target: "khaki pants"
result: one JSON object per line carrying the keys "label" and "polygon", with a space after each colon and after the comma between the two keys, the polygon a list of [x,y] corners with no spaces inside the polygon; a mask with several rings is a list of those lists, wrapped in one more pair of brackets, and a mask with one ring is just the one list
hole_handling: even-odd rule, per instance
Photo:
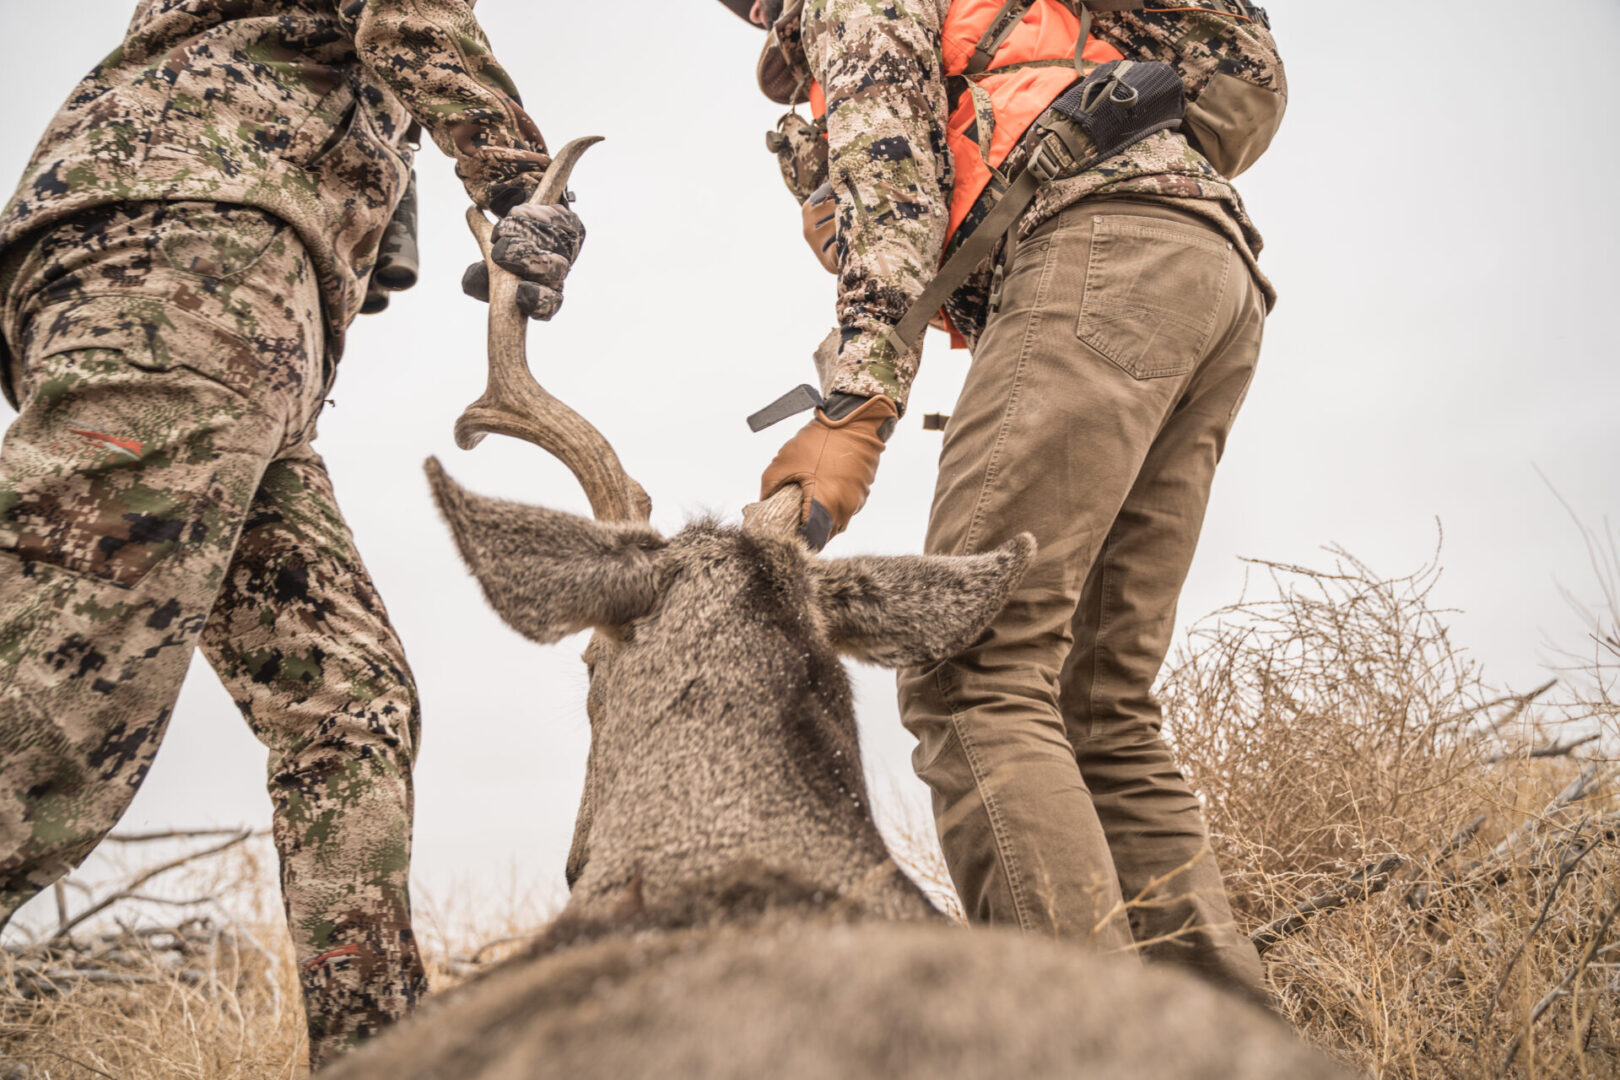
{"label": "khaki pants", "polygon": [[1239,251],[1202,219],[1156,202],[1111,199],[1082,202],[1055,217],[1019,246],[1009,263],[1000,310],[988,323],[945,437],[926,548],[931,554],[986,551],[1027,530],[1040,548],[1022,585],[982,640],[953,660],[902,674],[900,692],[903,720],[919,741],[913,763],[931,788],[943,851],[969,918],[1090,943],[1109,951],[1135,947],[1150,958],[1178,961],[1255,998],[1266,998],[1258,955],[1235,929],[1198,804],[1161,738],[1161,712],[1150,691],[1171,640],[1178,595],[1192,560],[1217,462],[1256,365],[1266,304]]}

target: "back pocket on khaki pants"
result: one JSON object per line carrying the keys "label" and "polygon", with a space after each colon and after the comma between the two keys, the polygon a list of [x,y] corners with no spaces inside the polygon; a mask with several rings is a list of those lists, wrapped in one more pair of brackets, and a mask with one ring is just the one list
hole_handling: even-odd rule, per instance
{"label": "back pocket on khaki pants", "polygon": [[1207,351],[1224,301],[1235,257],[1228,241],[1210,232],[1157,218],[1106,214],[1095,217],[1082,304],[1076,332],[1079,339],[1138,380],[1177,376],[1192,372]]}

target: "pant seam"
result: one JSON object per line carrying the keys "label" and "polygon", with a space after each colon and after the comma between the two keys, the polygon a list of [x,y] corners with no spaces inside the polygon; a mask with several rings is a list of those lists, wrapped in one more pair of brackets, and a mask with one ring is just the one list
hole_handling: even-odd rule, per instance
{"label": "pant seam", "polygon": [[1096,700],[1098,677],[1102,647],[1111,624],[1110,612],[1116,597],[1117,578],[1113,571],[1112,558],[1116,545],[1115,535],[1112,527],[1104,538],[1100,554],[1099,581],[1099,605],[1096,640],[1092,650],[1092,676],[1088,706],[1094,729],[1097,715]]}
{"label": "pant seam", "polygon": [[1008,833],[998,805],[984,780],[982,767],[976,747],[968,734],[960,712],[952,704],[943,669],[935,675],[936,685],[950,714],[952,728],[973,775],[975,788],[985,808],[1003,874],[1007,881],[1019,930],[1028,931],[1035,929],[1028,912],[1016,855],[1012,850]]}

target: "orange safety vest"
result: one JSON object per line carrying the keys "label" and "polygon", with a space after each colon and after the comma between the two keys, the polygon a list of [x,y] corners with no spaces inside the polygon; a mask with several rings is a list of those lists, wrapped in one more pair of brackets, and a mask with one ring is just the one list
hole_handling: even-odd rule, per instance
{"label": "orange safety vest", "polygon": [[[1081,27],[1080,18],[1061,0],[1035,0],[996,50],[984,72],[972,77],[972,86],[959,94],[947,123],[947,139],[954,163],[954,181],[946,240],[946,247],[994,176],[1035,120],[1073,83],[1078,73],[1073,64]],[[941,35],[945,76],[965,76],[979,47],[1005,5],[1004,0],[952,0]],[[1113,46],[1090,35],[1080,58],[1098,64],[1125,59]],[[976,97],[987,101],[994,122],[987,147],[981,148]],[[825,94],[818,83],[812,83],[808,94],[813,114],[819,119],[826,115]]]}

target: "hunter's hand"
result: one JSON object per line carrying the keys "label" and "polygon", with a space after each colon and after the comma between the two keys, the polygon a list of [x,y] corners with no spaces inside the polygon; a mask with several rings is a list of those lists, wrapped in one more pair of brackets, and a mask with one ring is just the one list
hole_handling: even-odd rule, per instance
{"label": "hunter's hand", "polygon": [[824,268],[831,273],[838,273],[836,246],[836,221],[837,207],[830,184],[824,184],[812,193],[802,206],[803,234],[806,241]]}
{"label": "hunter's hand", "polygon": [[840,418],[835,418],[823,409],[781,449],[763,475],[761,497],[766,500],[787,484],[801,485],[801,534],[814,550],[820,550],[833,537],[841,533],[864,504],[873,481],[886,438],[899,414],[895,402],[884,395],[866,399],[851,411],[843,413],[836,400],[847,395],[836,395],[827,405]]}
{"label": "hunter's hand", "polygon": [[[565,205],[538,205],[520,204],[510,210],[493,229],[492,255],[497,265],[522,279],[517,298],[518,305],[525,315],[538,320],[549,320],[561,306],[563,282],[579,252],[585,236],[585,227],[580,218]],[[469,267],[463,278],[463,290],[468,295],[487,302],[489,294],[487,267],[481,262]]]}

